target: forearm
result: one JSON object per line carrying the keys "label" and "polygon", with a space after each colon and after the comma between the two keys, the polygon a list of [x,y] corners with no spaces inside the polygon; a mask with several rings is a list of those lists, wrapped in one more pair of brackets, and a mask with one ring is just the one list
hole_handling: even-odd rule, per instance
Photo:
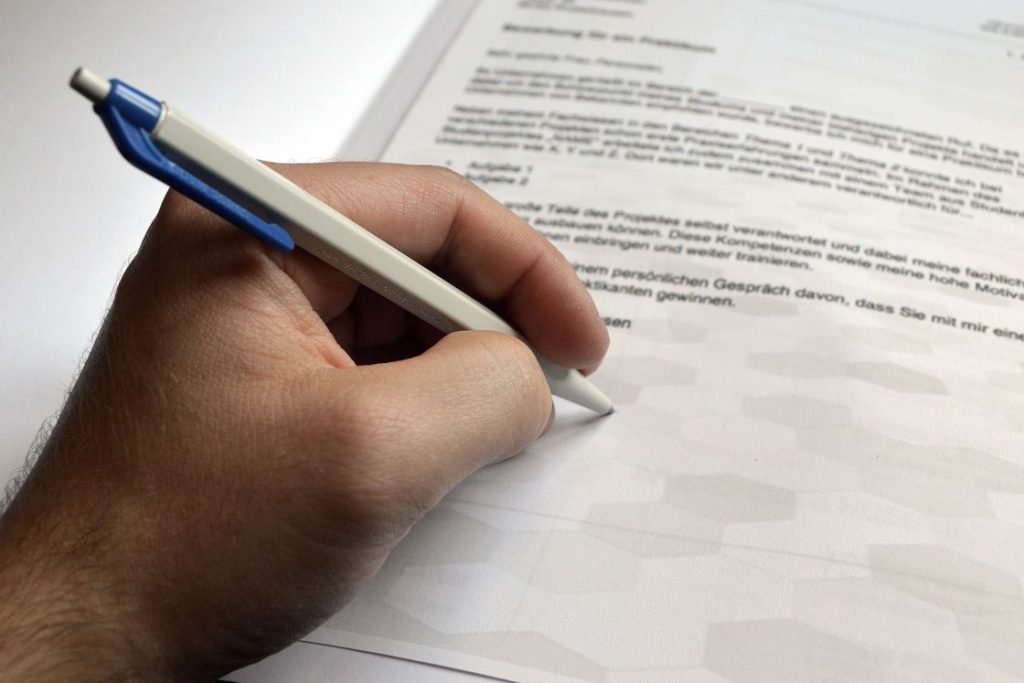
{"label": "forearm", "polygon": [[[102,541],[104,513],[65,507],[63,516],[39,514],[60,494],[47,489],[38,477],[32,477],[0,521],[0,679],[21,681],[160,680],[161,676],[155,649],[144,645],[149,640],[138,620],[138,605],[111,566],[109,550]],[[45,469],[55,454],[50,452],[38,464]]]}
{"label": "forearm", "polygon": [[119,624],[109,622],[97,608],[96,601],[79,597],[84,594],[74,589],[75,579],[51,582],[49,577],[34,576],[35,572],[22,567],[0,568],[0,633],[0,671],[6,679],[24,681],[75,680],[152,680],[152,672],[139,667],[130,638]]}

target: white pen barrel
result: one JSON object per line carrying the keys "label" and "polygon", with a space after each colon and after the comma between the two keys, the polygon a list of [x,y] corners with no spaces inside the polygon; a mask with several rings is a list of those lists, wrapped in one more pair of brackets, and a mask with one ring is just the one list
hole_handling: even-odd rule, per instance
{"label": "white pen barrel", "polygon": [[[518,332],[490,310],[390,245],[248,155],[208,132],[165,104],[163,117],[152,133],[152,138],[167,156],[202,180],[213,181],[220,188],[228,188],[248,206],[257,205],[264,207],[267,219],[279,223],[290,232],[296,244],[399,306],[446,333],[461,330],[485,330],[503,333],[522,339]],[[577,371],[560,367],[538,356],[553,393],[603,414],[611,411],[611,402]]]}
{"label": "white pen barrel", "polygon": [[205,180],[211,174],[220,186],[229,186],[247,199],[246,204],[256,203],[262,206],[289,231],[297,244],[403,308],[445,332],[467,329],[491,330],[516,335],[516,331],[488,309],[382,240],[256,160],[209,133],[178,112],[165,105],[165,115],[153,133],[153,139],[172,159]]}

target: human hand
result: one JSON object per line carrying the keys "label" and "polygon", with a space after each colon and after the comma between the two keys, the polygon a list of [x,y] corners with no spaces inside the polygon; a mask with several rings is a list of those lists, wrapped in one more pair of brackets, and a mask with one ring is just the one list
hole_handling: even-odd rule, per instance
{"label": "human hand", "polygon": [[[110,313],[39,462],[0,522],[0,669],[13,679],[209,679],[261,658],[302,636],[340,608],[424,512],[474,470],[519,452],[541,434],[551,418],[550,394],[532,353],[518,340],[492,333],[453,333],[419,354],[437,335],[307,253],[272,254],[257,241],[177,195],[170,194],[119,286]],[[609,339],[589,296],[562,255],[509,211],[451,172],[432,168],[362,164],[281,167],[281,172],[497,311],[524,333],[538,351],[559,364],[591,371],[600,363]]]}

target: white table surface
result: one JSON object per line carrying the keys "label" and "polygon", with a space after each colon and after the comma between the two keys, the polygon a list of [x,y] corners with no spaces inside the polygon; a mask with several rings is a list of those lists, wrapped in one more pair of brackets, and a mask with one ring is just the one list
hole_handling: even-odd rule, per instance
{"label": "white table surface", "polygon": [[[269,0],[164,3],[123,0],[80,2],[0,0],[0,206],[3,212],[0,251],[0,483],[21,466],[40,425],[59,408],[104,313],[113,287],[155,213],[166,188],[124,162],[87,102],[66,85],[74,68],[83,64],[108,77],[118,77],[172,103],[256,157],[279,161],[317,161],[332,159],[417,30],[435,6],[437,0],[318,0],[286,3]],[[313,655],[313,647],[300,646],[252,670],[244,680],[435,680],[452,674],[359,654]]]}

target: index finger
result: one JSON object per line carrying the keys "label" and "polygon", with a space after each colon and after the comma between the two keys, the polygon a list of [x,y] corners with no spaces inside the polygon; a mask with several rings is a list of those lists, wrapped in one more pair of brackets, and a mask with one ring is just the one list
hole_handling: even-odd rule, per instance
{"label": "index finger", "polygon": [[[466,179],[441,167],[362,164],[318,164],[277,167],[289,178],[404,253],[442,274],[446,279],[499,312],[530,341],[539,353],[564,366],[589,370],[596,368],[608,348],[608,335],[590,295],[560,251],[516,215]],[[303,258],[301,268],[321,271],[317,277],[296,278],[312,302],[330,294],[329,267]]]}

